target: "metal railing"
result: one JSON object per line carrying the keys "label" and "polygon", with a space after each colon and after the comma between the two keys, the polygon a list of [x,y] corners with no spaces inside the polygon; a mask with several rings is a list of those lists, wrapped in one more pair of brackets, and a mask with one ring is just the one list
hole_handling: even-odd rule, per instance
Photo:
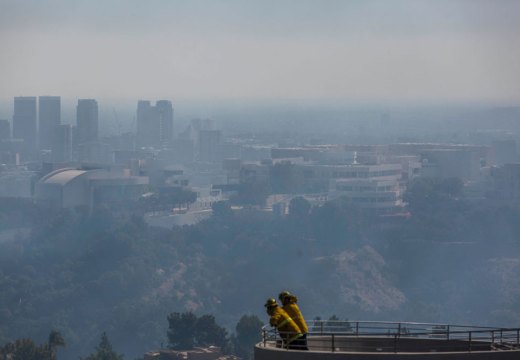
{"label": "metal railing", "polygon": [[[500,328],[476,326],[408,322],[347,321],[315,320],[307,323],[309,330],[307,337],[307,344],[310,350],[340,352],[407,352],[414,351],[438,352],[459,351],[463,352],[480,351],[493,351],[520,350],[520,328]],[[296,349],[305,348],[306,344],[299,342],[288,347],[284,340],[295,335],[281,333],[265,325],[262,329],[262,347],[278,347]]]}

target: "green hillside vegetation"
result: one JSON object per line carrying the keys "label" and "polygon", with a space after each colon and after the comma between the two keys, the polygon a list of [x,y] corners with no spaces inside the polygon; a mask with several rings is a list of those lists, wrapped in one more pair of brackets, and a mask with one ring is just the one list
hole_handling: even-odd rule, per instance
{"label": "green hillside vegetation", "polygon": [[286,288],[298,295],[301,309],[308,320],[336,313],[341,318],[444,322],[520,326],[520,206],[465,201],[461,194],[461,183],[455,180],[420,179],[411,185],[406,197],[411,215],[406,217],[376,217],[343,199],[314,208],[301,197],[291,201],[289,216],[281,217],[251,208],[235,212],[225,203],[216,205],[213,217],[196,225],[166,229],[150,227],[143,221],[141,203],[134,204],[135,211],[122,213],[106,208],[95,209],[91,215],[84,209],[67,210],[45,209],[23,201],[8,199],[0,201],[0,231],[28,229],[13,241],[0,242],[0,346],[24,338],[45,343],[50,329],[58,329],[68,345],[60,351],[60,358],[67,359],[90,353],[99,344],[99,335],[106,330],[115,349],[132,359],[149,350],[168,346],[169,314],[191,313],[198,319],[203,318],[224,328],[220,338],[239,339],[242,335],[237,324],[245,313],[267,321],[262,302]]}

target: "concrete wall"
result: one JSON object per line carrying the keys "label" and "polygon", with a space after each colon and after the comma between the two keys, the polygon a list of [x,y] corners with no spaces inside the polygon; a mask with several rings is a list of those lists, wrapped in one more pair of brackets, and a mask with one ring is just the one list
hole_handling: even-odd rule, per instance
{"label": "concrete wall", "polygon": [[348,336],[336,336],[333,338],[330,336],[313,336],[308,339],[308,346],[310,350],[323,351],[373,352],[434,352],[473,351],[483,351],[490,350],[490,343],[474,341],[471,344],[466,341],[461,341],[430,338],[401,338],[397,341],[392,337],[384,337]]}
{"label": "concrete wall", "polygon": [[440,339],[401,339],[397,345],[392,338],[373,338],[362,337],[356,338],[350,337],[336,338],[334,342],[334,353],[330,337],[315,337],[308,340],[309,351],[289,350],[282,349],[271,346],[263,347],[262,342],[255,347],[255,360],[316,360],[320,359],[331,360],[337,359],[360,360],[516,360],[520,359],[520,350],[512,350],[490,351],[488,343],[478,342],[472,342],[472,351],[468,352],[469,346],[468,342],[462,341],[448,341]]}
{"label": "concrete wall", "polygon": [[439,353],[424,353],[420,354],[416,353],[359,353],[306,351],[291,350],[287,350],[265,347],[255,347],[254,360],[353,360],[516,360],[520,359],[520,350],[507,351],[469,352],[463,353],[459,352]]}

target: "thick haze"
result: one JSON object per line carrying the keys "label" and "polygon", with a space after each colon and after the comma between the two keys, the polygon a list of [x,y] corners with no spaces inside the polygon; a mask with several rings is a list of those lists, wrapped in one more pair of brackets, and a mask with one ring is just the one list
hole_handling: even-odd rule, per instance
{"label": "thick haze", "polygon": [[73,97],[208,99],[292,99],[360,101],[478,101],[512,103],[520,101],[520,21],[520,1],[282,1],[179,1],[161,0],[139,1],[74,1],[0,0],[0,98],[11,98],[16,95],[37,95],[50,94]]}

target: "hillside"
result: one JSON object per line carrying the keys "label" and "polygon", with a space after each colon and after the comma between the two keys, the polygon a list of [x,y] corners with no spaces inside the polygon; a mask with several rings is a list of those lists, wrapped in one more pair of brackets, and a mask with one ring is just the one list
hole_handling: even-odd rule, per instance
{"label": "hillside", "polygon": [[[520,219],[520,210],[509,207],[474,208],[454,198],[450,204],[444,202],[441,215],[430,210],[428,218],[421,216],[419,207],[408,220],[380,227],[379,220],[345,203],[330,203],[306,213],[279,218],[262,211],[218,212],[211,218],[196,225],[168,230],[148,227],[139,215],[117,216],[106,209],[97,209],[92,217],[81,211],[53,211],[34,208],[30,218],[20,222],[20,226],[30,227],[30,233],[0,244],[0,344],[24,336],[42,342],[51,329],[60,330],[67,343],[62,355],[65,360],[88,354],[95,346],[101,334],[106,331],[115,347],[132,359],[146,351],[166,344],[167,316],[170,312],[191,310],[198,314],[212,314],[231,331],[239,318],[245,314],[255,314],[266,320],[262,303],[285,288],[299,295],[301,309],[308,320],[318,316],[326,318],[334,314],[343,319],[365,319],[423,321],[518,326],[520,318],[520,255],[517,224]],[[508,211],[507,222],[483,223],[484,219],[499,215]],[[491,239],[487,234],[504,230],[507,225],[507,236]],[[441,224],[442,228],[429,231],[426,220]],[[461,229],[472,229],[472,238],[460,238]],[[449,211],[457,212],[457,217],[450,216]]]}

